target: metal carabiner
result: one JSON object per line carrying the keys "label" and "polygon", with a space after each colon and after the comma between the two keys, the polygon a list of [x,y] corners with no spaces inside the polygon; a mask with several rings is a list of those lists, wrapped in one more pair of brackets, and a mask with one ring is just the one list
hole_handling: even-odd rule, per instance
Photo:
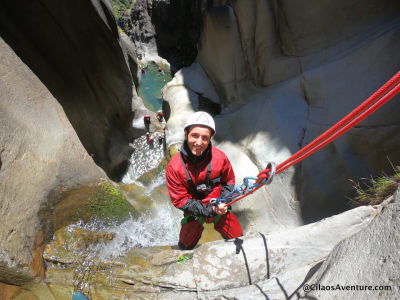
{"label": "metal carabiner", "polygon": [[275,176],[276,170],[276,166],[274,162],[269,162],[267,165],[266,169],[270,169],[269,176],[266,182],[265,181],[265,185],[269,185],[272,181],[274,176]]}

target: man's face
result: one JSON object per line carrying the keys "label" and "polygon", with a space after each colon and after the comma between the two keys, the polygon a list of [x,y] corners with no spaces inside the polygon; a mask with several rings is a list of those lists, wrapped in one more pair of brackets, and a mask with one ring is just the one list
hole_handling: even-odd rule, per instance
{"label": "man's face", "polygon": [[212,132],[210,128],[203,126],[192,126],[189,130],[189,131],[186,137],[188,142],[188,145],[190,150],[193,155],[198,156],[202,155],[203,153],[207,148],[210,142]]}

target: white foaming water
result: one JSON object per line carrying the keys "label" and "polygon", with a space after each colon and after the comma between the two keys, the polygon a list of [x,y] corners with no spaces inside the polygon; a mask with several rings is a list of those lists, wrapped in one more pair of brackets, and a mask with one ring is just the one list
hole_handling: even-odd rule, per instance
{"label": "white foaming water", "polygon": [[145,136],[143,136],[135,140],[132,144],[134,151],[130,159],[131,164],[128,169],[128,171],[122,179],[122,183],[129,184],[135,182],[135,180],[148,171],[158,166],[164,156],[163,144],[159,142],[158,138],[163,135],[159,133],[152,133],[151,136],[154,141],[152,145],[147,143],[147,140]]}
{"label": "white foaming water", "polygon": [[90,257],[88,255],[88,264],[93,256],[102,259],[124,255],[129,249],[136,248],[175,245],[178,243],[180,226],[180,215],[172,205],[168,197],[163,194],[153,193],[158,189],[162,189],[166,192],[165,187],[159,187],[165,184],[165,172],[163,171],[153,177],[145,185],[135,180],[148,171],[158,166],[164,156],[163,145],[158,142],[159,133],[153,133],[152,136],[154,143],[153,148],[148,144],[145,137],[140,137],[134,141],[133,146],[135,150],[131,158],[131,164],[127,173],[121,181],[125,184],[134,183],[144,187],[146,191],[144,195],[151,198],[152,208],[150,208],[139,216],[131,217],[121,224],[117,225],[113,225],[101,223],[95,220],[85,224],[81,222],[70,226],[71,230],[74,227],[82,228],[97,233],[110,233],[114,236],[112,240],[105,243],[103,242],[89,246]]}
{"label": "white foaming water", "polygon": [[151,182],[147,187],[147,191],[146,189],[145,195],[147,196],[151,194],[153,190],[159,187],[164,184],[165,184],[166,181],[165,172],[161,172],[161,173],[156,176],[157,177],[152,178]]}
{"label": "white foaming water", "polygon": [[154,212],[150,212],[150,211],[136,219],[130,218],[123,223],[117,226],[107,227],[106,232],[115,234],[114,238],[108,244],[99,244],[95,246],[95,250],[101,259],[106,259],[110,257],[115,257],[123,255],[128,250],[134,248],[175,245],[178,243],[179,231],[180,228],[172,214],[170,206],[164,206],[159,208]]}

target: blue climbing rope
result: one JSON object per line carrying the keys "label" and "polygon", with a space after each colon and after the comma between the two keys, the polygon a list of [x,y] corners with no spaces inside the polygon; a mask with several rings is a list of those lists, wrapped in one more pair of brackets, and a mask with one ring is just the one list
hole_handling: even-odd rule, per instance
{"label": "blue climbing rope", "polygon": [[271,183],[275,173],[276,168],[275,163],[271,162],[267,166],[270,170],[270,174],[269,178],[265,178],[258,182],[255,182],[259,179],[256,177],[244,177],[242,185],[238,186],[236,185],[234,188],[226,197],[213,199],[209,202],[213,205],[217,206],[222,203],[228,204],[238,197],[252,193],[257,188],[262,185],[267,185]]}
{"label": "blue climbing rope", "polygon": [[254,177],[245,177],[243,180],[243,184],[241,185],[236,185],[234,188],[226,197],[222,198],[212,199],[210,203],[216,206],[217,206],[222,203],[228,203],[240,196],[247,193],[251,193],[251,191],[261,184],[265,184],[263,183],[256,183],[254,182],[258,179]]}

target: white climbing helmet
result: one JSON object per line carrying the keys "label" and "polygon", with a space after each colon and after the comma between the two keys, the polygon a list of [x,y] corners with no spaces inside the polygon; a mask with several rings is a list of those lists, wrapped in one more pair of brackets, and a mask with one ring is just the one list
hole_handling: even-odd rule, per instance
{"label": "white climbing helmet", "polygon": [[216,133],[215,127],[215,123],[211,115],[206,112],[202,111],[198,111],[189,116],[189,117],[186,122],[184,129],[186,130],[189,126],[196,125],[201,125],[209,127],[212,131],[212,135]]}

